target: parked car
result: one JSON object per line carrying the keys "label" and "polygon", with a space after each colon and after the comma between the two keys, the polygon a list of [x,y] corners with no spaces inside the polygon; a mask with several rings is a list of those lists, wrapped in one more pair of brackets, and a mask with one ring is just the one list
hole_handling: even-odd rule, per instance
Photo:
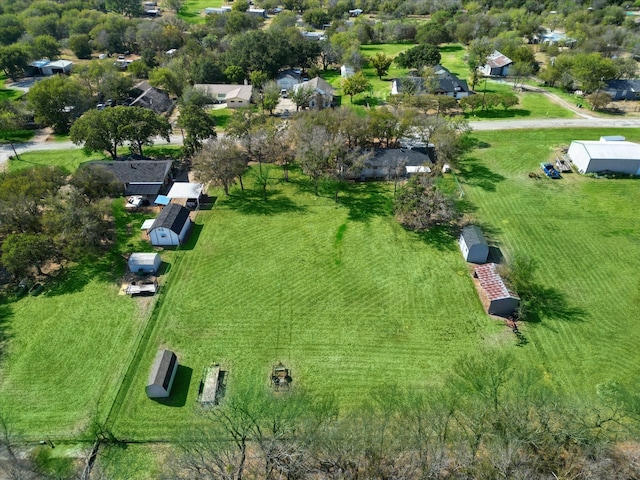
{"label": "parked car", "polygon": [[146,206],[149,206],[150,204],[149,200],[148,200],[142,196],[138,195],[135,195],[128,198],[125,207],[129,209],[138,208]]}
{"label": "parked car", "polygon": [[560,174],[551,163],[544,163],[544,162],[540,164],[540,165],[543,171],[548,177],[553,179],[557,179],[562,178]]}

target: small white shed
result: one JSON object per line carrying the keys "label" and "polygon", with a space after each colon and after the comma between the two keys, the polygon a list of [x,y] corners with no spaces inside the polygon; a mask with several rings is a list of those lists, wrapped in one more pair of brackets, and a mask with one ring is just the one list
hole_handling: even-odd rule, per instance
{"label": "small white shed", "polygon": [[486,262],[489,254],[489,246],[480,229],[480,228],[474,225],[469,225],[464,227],[459,238],[459,245],[462,252],[463,256],[467,262],[482,264]]}
{"label": "small white shed", "polygon": [[170,204],[163,208],[163,209],[155,220],[148,233],[152,245],[157,246],[176,246],[182,244],[185,240],[191,225],[191,221],[189,215],[189,210],[182,206],[177,204]]}
{"label": "small white shed", "polygon": [[128,260],[128,268],[133,273],[150,273],[155,274],[159,270],[161,263],[161,256],[157,253],[132,253]]}
{"label": "small white shed", "polygon": [[147,382],[146,391],[148,398],[165,398],[169,397],[178,367],[178,360],[174,351],[166,350],[159,350],[156,356]]}

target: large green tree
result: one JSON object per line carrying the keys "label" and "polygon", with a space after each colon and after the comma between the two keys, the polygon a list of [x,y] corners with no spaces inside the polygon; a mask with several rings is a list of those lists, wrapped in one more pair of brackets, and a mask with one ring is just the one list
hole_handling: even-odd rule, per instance
{"label": "large green tree", "polygon": [[51,259],[53,255],[53,244],[48,236],[44,234],[20,233],[15,233],[7,236],[3,241],[1,251],[2,252],[1,261],[4,267],[16,277],[33,276],[33,269],[39,274],[43,273],[41,269],[47,260]]}
{"label": "large green tree", "polygon": [[17,44],[14,44],[6,46],[0,47],[0,69],[9,77],[15,80],[23,75],[29,61],[29,53],[24,45]]}
{"label": "large green tree", "polygon": [[195,156],[193,162],[193,169],[197,179],[202,182],[209,182],[215,185],[223,187],[225,195],[229,196],[229,187],[245,172],[247,165],[246,158],[242,153],[238,144],[235,140],[226,137],[213,141],[206,142],[203,147]]}
{"label": "large green tree", "polygon": [[180,107],[180,114],[178,118],[178,124],[186,133],[183,144],[184,153],[189,157],[193,156],[196,152],[200,150],[204,141],[216,136],[215,125],[215,119],[210,115],[201,107],[195,104],[188,104]]}
{"label": "large green tree", "polygon": [[369,61],[375,70],[380,80],[382,80],[382,76],[387,75],[390,67],[393,61],[393,59],[382,52],[377,52],[374,56],[369,58]]}
{"label": "large green tree", "polygon": [[117,148],[130,141],[132,149],[142,156],[142,147],[146,144],[152,144],[154,137],[159,136],[169,139],[170,125],[165,118],[148,109],[140,107],[131,107],[117,106],[112,108],[106,108],[102,110],[90,110],[75,122],[70,131],[70,139],[77,144],[83,144],[84,150],[88,152],[99,151],[107,151],[115,161],[117,157]]}
{"label": "large green tree", "polygon": [[65,76],[54,76],[42,80],[34,84],[27,95],[28,102],[34,113],[36,121],[52,127],[56,133],[67,133],[73,121],[84,113],[90,107],[91,97],[88,89],[72,78]]}
{"label": "large green tree", "polygon": [[343,79],[342,84],[343,93],[350,96],[350,101],[353,102],[353,96],[362,93],[366,91],[372,86],[361,70],[353,75],[347,78]]}
{"label": "large green tree", "polygon": [[411,68],[420,69],[424,67],[431,66],[438,64],[441,59],[441,55],[438,49],[435,45],[427,44],[420,44],[404,52],[402,52],[396,57],[395,62],[400,66],[404,68]]}

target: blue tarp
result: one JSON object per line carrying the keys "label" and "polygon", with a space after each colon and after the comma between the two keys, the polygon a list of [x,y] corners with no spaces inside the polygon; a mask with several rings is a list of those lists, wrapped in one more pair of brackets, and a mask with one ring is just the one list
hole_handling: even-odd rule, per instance
{"label": "blue tarp", "polygon": [[167,205],[170,203],[170,199],[167,196],[163,195],[158,195],[154,203],[157,205]]}

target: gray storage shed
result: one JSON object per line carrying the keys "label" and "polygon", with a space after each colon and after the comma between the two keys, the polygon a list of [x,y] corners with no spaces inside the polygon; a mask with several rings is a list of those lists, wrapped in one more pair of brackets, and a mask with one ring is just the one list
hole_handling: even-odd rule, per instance
{"label": "gray storage shed", "polygon": [[159,270],[161,263],[161,256],[157,253],[132,253],[128,260],[128,268],[133,273],[155,273]]}
{"label": "gray storage shed", "polygon": [[178,366],[178,360],[176,355],[172,351],[166,350],[159,350],[155,358],[148,380],[146,388],[146,393],[149,398],[165,398],[169,397]]}
{"label": "gray storage shed", "polygon": [[148,233],[152,245],[157,246],[176,246],[182,244],[185,240],[191,224],[189,214],[189,210],[182,206],[177,204],[168,204],[163,209],[155,220]]}
{"label": "gray storage shed", "polygon": [[474,263],[482,264],[486,262],[489,254],[489,246],[480,229],[480,228],[474,225],[470,225],[463,228],[459,240],[459,246],[466,261]]}
{"label": "gray storage shed", "polygon": [[488,302],[487,310],[489,314],[505,317],[509,317],[515,312],[518,307],[520,299],[512,292],[508,289],[503,280],[497,272],[495,263],[489,263],[477,267],[474,271],[474,275],[479,281],[481,287],[486,295]]}

